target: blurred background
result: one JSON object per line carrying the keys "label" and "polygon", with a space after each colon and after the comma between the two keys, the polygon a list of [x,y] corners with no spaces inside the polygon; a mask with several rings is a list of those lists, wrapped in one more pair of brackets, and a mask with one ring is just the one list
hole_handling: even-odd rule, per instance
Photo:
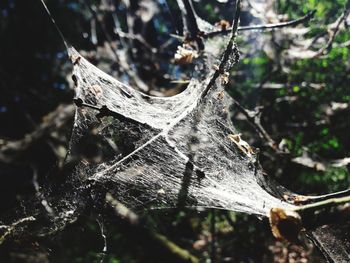
{"label": "blurred background", "polygon": [[[350,153],[350,106],[350,58],[349,1],[252,0],[243,2],[241,25],[277,23],[296,19],[315,9],[315,18],[293,27],[267,31],[253,30],[241,32],[237,40],[241,53],[241,60],[231,73],[227,92],[248,109],[259,111],[261,123],[283,154],[278,154],[256,134],[243,115],[238,113],[233,116],[234,122],[250,144],[261,149],[261,165],[269,176],[287,189],[300,194],[322,194],[348,189],[350,181],[349,173]],[[72,67],[63,43],[40,2],[31,1],[2,0],[0,4],[0,208],[1,215],[20,207],[24,200],[31,199],[45,182],[59,176],[63,170],[74,119],[73,88],[71,77]],[[105,262],[182,262],[170,249],[165,249],[154,235],[160,235],[204,262],[324,262],[323,257],[313,245],[307,242],[303,247],[276,241],[272,236],[267,222],[252,216],[221,210],[146,210],[142,216],[147,228],[135,228],[117,218],[104,224],[108,245],[107,253],[103,255],[104,241],[101,237],[101,228],[98,221],[87,215],[50,239],[0,246],[0,262],[101,262],[102,257]],[[126,84],[153,96],[171,96],[184,90],[191,75],[192,66],[174,64],[174,55],[180,42],[174,35],[182,35],[182,28],[180,11],[175,0],[111,0],[89,1],[48,0],[47,4],[67,40],[91,62]],[[220,28],[224,21],[232,22],[235,0],[199,0],[192,3],[201,18]]]}

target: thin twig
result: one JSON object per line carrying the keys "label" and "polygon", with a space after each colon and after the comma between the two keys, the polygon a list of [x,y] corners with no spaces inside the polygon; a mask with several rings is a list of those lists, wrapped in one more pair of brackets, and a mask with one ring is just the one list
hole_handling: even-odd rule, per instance
{"label": "thin twig", "polygon": [[350,197],[348,194],[347,196],[331,198],[328,198],[324,200],[317,202],[300,206],[293,209],[295,212],[302,213],[307,213],[314,212],[319,210],[328,208],[336,206],[343,204],[349,203],[350,201]]}
{"label": "thin twig", "polygon": [[191,0],[177,0],[177,2],[181,11],[184,28],[184,40],[192,40],[196,41],[200,50],[204,50],[204,46],[201,36],[200,38],[201,33],[199,28],[198,25],[196,16]]}
{"label": "thin twig", "polygon": [[316,58],[326,54],[327,53],[329,53],[332,48],[333,43],[337,34],[339,31],[341,23],[345,21],[350,13],[350,1],[348,0],[346,6],[345,4],[344,10],[342,14],[335,23],[336,23],[334,29],[331,29],[328,31],[330,36],[328,41],[326,45],[317,51],[313,57],[314,58]]}
{"label": "thin twig", "polygon": [[98,111],[98,114],[95,116],[100,119],[100,118],[110,116],[114,117],[119,120],[121,121],[125,121],[136,124],[145,124],[132,119],[127,117],[117,112],[111,110],[105,105],[101,106],[101,107],[86,103],[80,98],[75,98],[74,101],[75,105],[79,108],[83,108],[83,107],[92,109]]}
{"label": "thin twig", "polygon": [[232,97],[234,104],[238,109],[247,119],[249,124],[257,131],[259,135],[267,141],[269,146],[274,150],[276,151],[277,150],[276,146],[277,144],[276,143],[266,131],[261,124],[256,114],[253,116],[236,100],[233,98]]}
{"label": "thin twig", "polygon": [[216,225],[215,227],[216,221],[216,214],[215,209],[211,209],[211,213],[210,228],[212,238],[211,243],[211,251],[210,255],[211,259],[211,262],[215,263],[216,261]]}
{"label": "thin twig", "polygon": [[114,60],[115,58],[118,63],[119,61],[119,57],[116,49],[112,44],[112,38],[110,34],[108,32],[103,21],[102,20],[100,16],[98,16],[96,9],[96,7],[91,5],[90,3],[86,3],[85,1],[81,1],[82,4],[85,4],[94,18],[98,23],[100,27],[102,30],[102,32],[106,38],[107,39],[106,44],[108,45],[114,56]]}
{"label": "thin twig", "polygon": [[186,33],[190,35],[190,37],[196,37],[199,32],[199,28],[197,22],[195,14],[191,0],[178,0],[178,2],[179,6],[183,6],[184,8],[184,10],[182,10],[183,18],[184,25]]}
{"label": "thin twig", "polygon": [[22,139],[9,141],[4,141],[0,143],[0,161],[7,163],[12,162],[16,160],[34,144],[43,138],[46,138],[52,131],[56,131],[63,127],[67,122],[73,119],[74,113],[74,105],[59,105],[54,111],[46,115],[43,119],[44,120],[35,130],[30,133],[26,134]]}
{"label": "thin twig", "polygon": [[[276,29],[293,26],[303,23],[310,20],[314,15],[316,11],[317,10],[314,10],[309,12],[304,16],[295,20],[285,22],[277,23],[262,25],[242,26],[237,29],[238,32],[242,31],[259,30],[271,30]],[[215,31],[207,33],[203,35],[203,38],[210,38],[219,35],[225,35],[230,33],[232,29],[233,28],[227,28],[229,29]]]}
{"label": "thin twig", "polygon": [[[144,217],[141,218],[131,210],[122,204],[118,201],[108,192],[106,195],[106,203],[112,207],[114,211],[124,222],[128,223],[128,226],[133,228],[138,234],[147,236],[147,242],[155,242],[158,244],[175,258],[179,262],[186,262],[197,263],[200,261],[188,251],[182,248],[170,240],[165,236],[155,231],[151,231],[147,225],[147,219]],[[139,223],[142,222],[142,224]]]}
{"label": "thin twig", "polygon": [[204,90],[201,96],[202,99],[206,96],[210,89],[214,84],[216,80],[224,71],[224,69],[232,54],[233,53],[235,53],[236,60],[235,63],[237,63],[239,58],[239,53],[234,41],[236,37],[239,23],[241,8],[241,0],[238,0],[236,4],[235,16],[234,18],[233,25],[231,31],[231,36],[228,44],[225,50],[219,66],[217,70],[214,73],[209,83]]}
{"label": "thin twig", "polygon": [[36,218],[32,216],[30,216],[25,218],[19,219],[19,220],[15,222],[10,225],[0,225],[0,229],[5,229],[5,233],[0,236],[0,245],[5,241],[6,237],[12,233],[18,225],[25,223],[31,222],[36,220]]}
{"label": "thin twig", "polygon": [[338,198],[348,196],[350,195],[350,189],[346,189],[346,190],[336,192],[323,195],[313,196],[296,195],[298,196],[294,197],[298,199],[296,202],[299,204],[306,204],[318,202],[326,200],[332,198]]}
{"label": "thin twig", "polygon": [[104,246],[103,246],[101,259],[100,262],[101,263],[103,263],[106,256],[107,250],[107,238],[105,232],[105,228],[104,224],[102,220],[96,219],[97,222],[99,226],[101,233],[101,234],[103,241]]}

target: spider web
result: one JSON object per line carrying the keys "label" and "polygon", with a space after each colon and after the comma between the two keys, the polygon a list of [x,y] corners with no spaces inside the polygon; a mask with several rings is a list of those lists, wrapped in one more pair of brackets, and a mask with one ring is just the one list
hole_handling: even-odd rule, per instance
{"label": "spider web", "polygon": [[[85,179],[90,183],[100,183],[109,188],[122,202],[134,207],[171,207],[180,206],[220,208],[260,215],[266,215],[272,207],[290,208],[293,206],[271,195],[268,190],[268,184],[264,179],[256,154],[247,154],[227,136],[238,133],[230,119],[230,107],[232,100],[225,92],[223,82],[217,70],[213,69],[213,65],[222,62],[223,48],[228,40],[221,37],[223,44],[216,39],[205,41],[205,50],[196,61],[190,83],[185,91],[172,97],[154,97],[143,94],[106,74],[87,61],[73,48],[68,49],[74,65],[73,76],[75,87],[77,109],[71,143],[71,154],[80,153],[91,141],[98,142],[98,147],[94,150],[95,154],[85,154],[86,158],[77,166],[74,176]],[[232,50],[223,50],[229,55],[223,66],[226,73],[238,62],[239,54],[235,44]]]}
{"label": "spider web", "polygon": [[[225,92],[220,72],[211,66],[219,64],[226,73],[238,62],[239,54],[236,45],[231,49],[225,38],[214,38],[204,42],[205,50],[196,61],[191,80],[186,90],[178,95],[166,98],[153,97],[143,94],[124,84],[103,72],[87,61],[73,48],[68,46],[61,32],[54,21],[44,2],[44,6],[66,45],[74,66],[73,73],[77,105],[73,131],[71,139],[69,159],[73,160],[77,156],[84,157],[77,166],[69,183],[49,188],[36,197],[42,201],[28,204],[30,215],[25,211],[17,211],[6,220],[13,224],[0,226],[4,233],[3,238],[10,234],[22,236],[25,228],[17,226],[37,219],[39,224],[31,226],[30,231],[42,237],[59,231],[69,223],[73,223],[86,208],[87,203],[93,201],[92,205],[98,209],[93,195],[98,195],[99,188],[89,186],[101,186],[123,202],[134,207],[174,207],[178,206],[220,208],[264,216],[274,207],[289,209],[295,207],[272,195],[279,192],[279,187],[270,182],[263,176],[256,154],[246,152],[228,137],[238,133],[231,121],[230,112],[231,99]],[[310,237],[327,257],[334,262],[348,262],[350,245],[348,241],[349,223],[345,224],[341,217],[340,222],[326,226],[322,226],[311,231]],[[23,218],[14,222],[11,217]]]}

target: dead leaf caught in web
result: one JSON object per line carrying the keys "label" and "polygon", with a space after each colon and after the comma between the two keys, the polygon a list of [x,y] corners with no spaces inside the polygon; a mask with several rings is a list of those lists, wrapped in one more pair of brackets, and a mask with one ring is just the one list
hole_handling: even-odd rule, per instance
{"label": "dead leaf caught in web", "polygon": [[198,52],[191,47],[190,45],[186,45],[186,44],[182,46],[178,46],[178,48],[175,54],[174,59],[175,63],[178,64],[188,64],[192,63],[193,59],[198,58]]}
{"label": "dead leaf caught in web", "polygon": [[255,152],[254,151],[248,143],[242,139],[241,138],[241,134],[231,134],[227,136],[231,141],[235,143],[238,148],[245,154],[249,157],[253,157],[251,156],[255,154]]}
{"label": "dead leaf caught in web", "polygon": [[271,229],[273,234],[277,239],[286,240],[294,243],[298,243],[298,235],[302,228],[302,224],[300,215],[296,212],[290,210],[286,210],[281,208],[271,208],[269,218]]}
{"label": "dead leaf caught in web", "polygon": [[215,23],[215,26],[219,27],[221,30],[225,30],[229,28],[230,26],[230,22],[229,22],[226,20],[220,20],[219,22]]}

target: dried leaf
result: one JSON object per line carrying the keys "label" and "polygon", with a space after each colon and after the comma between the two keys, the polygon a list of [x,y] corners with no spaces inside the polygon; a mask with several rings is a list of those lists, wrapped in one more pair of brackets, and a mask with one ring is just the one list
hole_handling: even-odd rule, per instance
{"label": "dried leaf", "polygon": [[93,85],[89,88],[89,92],[97,99],[101,98],[103,90],[102,89],[99,85]]}
{"label": "dried leaf", "polygon": [[188,64],[192,62],[194,58],[198,58],[198,52],[190,47],[189,45],[185,45],[183,46],[179,46],[175,55],[174,58],[176,64]]}
{"label": "dried leaf", "polygon": [[220,80],[222,85],[224,85],[228,84],[229,80],[229,74],[228,72],[224,72],[224,73],[220,75]]}
{"label": "dried leaf", "polygon": [[79,64],[80,60],[81,60],[81,56],[77,55],[72,55],[71,57],[70,55],[71,62],[72,60],[73,65],[75,65]]}
{"label": "dried leaf", "polygon": [[254,153],[254,151],[249,144],[245,141],[241,139],[241,134],[231,134],[227,136],[231,141],[235,143],[240,150],[249,157],[253,157],[252,156]]}
{"label": "dried leaf", "polygon": [[223,20],[218,21],[220,22],[215,23],[215,27],[216,26],[222,29],[222,30],[226,30],[226,29],[230,28],[230,23],[228,21],[221,19]]}
{"label": "dried leaf", "polygon": [[300,215],[296,212],[291,210],[287,210],[280,208],[272,208],[270,211],[270,215],[269,220],[271,229],[274,236],[278,239],[289,241],[294,243],[298,243],[298,235],[302,227],[302,223]]}
{"label": "dried leaf", "polygon": [[224,91],[222,91],[218,93],[217,96],[218,99],[221,100],[223,99],[225,95]]}

